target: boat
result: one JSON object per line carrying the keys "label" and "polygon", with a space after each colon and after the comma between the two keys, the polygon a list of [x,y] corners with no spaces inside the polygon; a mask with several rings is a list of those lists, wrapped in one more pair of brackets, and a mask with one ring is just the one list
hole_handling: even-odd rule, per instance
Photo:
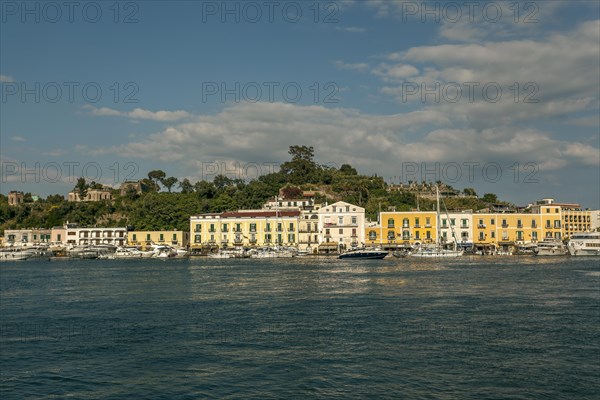
{"label": "boat", "polygon": [[433,246],[421,246],[415,251],[408,252],[407,256],[411,257],[432,258],[450,258],[463,256],[464,250],[458,250],[458,244],[455,237],[453,227],[451,226],[454,238],[454,249],[447,249],[442,246],[440,242],[441,231],[440,228],[440,199],[438,186],[436,184],[436,190],[437,210],[436,214],[437,222],[437,227],[436,244]]}
{"label": "boat", "polygon": [[0,252],[0,262],[7,261],[20,261],[25,260],[33,256],[30,252],[23,251],[20,249],[2,249]]}
{"label": "boat", "polygon": [[563,256],[568,254],[568,250],[564,243],[560,241],[552,239],[544,239],[543,241],[539,242],[534,250],[534,254],[538,256]]}
{"label": "boat", "polygon": [[371,249],[359,248],[355,248],[347,251],[343,253],[338,256],[339,259],[383,259],[388,255],[388,251],[383,250]]}
{"label": "boat", "polygon": [[577,233],[572,235],[568,243],[567,248],[570,255],[575,256],[600,256],[600,232],[586,232],[584,233]]}

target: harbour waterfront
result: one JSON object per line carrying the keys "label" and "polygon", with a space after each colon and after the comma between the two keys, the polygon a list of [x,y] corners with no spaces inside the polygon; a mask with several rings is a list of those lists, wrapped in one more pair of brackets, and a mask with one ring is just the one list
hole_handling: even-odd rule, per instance
{"label": "harbour waterfront", "polygon": [[307,398],[426,398],[459,399],[514,398],[591,399],[600,393],[600,269],[597,258],[575,257],[544,258],[524,256],[520,257],[469,257],[431,260],[397,259],[349,261],[332,258],[258,259],[224,260],[203,258],[118,260],[33,260],[5,263],[0,266],[0,355],[1,371],[0,394],[3,399],[42,398]]}

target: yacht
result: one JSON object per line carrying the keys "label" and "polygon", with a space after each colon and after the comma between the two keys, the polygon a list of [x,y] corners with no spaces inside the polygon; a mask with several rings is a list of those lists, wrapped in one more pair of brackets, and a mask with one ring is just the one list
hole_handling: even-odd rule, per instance
{"label": "yacht", "polygon": [[[450,258],[463,256],[464,250],[458,250],[458,245],[455,238],[453,249],[445,249],[440,243],[441,230],[440,229],[440,202],[439,189],[436,185],[436,190],[437,210],[436,214],[437,220],[437,226],[436,245],[432,247],[428,246],[422,246],[415,251],[407,254],[410,257],[433,258]],[[454,232],[452,226],[451,227],[454,237]]]}
{"label": "yacht", "polygon": [[383,250],[369,249],[362,248],[362,249],[358,248],[354,248],[347,251],[343,253],[338,256],[339,259],[381,259],[385,258],[388,254],[388,252]]}
{"label": "yacht", "polygon": [[585,233],[577,233],[572,235],[569,241],[567,246],[569,254],[573,256],[600,256],[600,232],[587,232]]}
{"label": "yacht", "polygon": [[540,256],[565,256],[568,252],[567,248],[563,242],[557,240],[551,239],[544,239],[542,242],[538,242],[537,246],[534,250],[534,254]]}
{"label": "yacht", "polygon": [[0,251],[0,262],[5,261],[16,261],[25,260],[33,256],[30,252],[23,251],[19,249],[3,249],[1,250]]}

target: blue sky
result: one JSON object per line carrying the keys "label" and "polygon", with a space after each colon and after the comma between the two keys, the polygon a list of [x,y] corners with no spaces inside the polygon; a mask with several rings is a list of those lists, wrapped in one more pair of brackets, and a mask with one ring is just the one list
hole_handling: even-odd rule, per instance
{"label": "blue sky", "polygon": [[585,207],[600,208],[600,10],[596,1],[476,2],[370,1],[187,2],[137,1],[115,3],[111,1],[75,2],[71,9],[62,2],[0,2],[0,129],[1,193],[20,189],[44,195],[69,192],[80,175],[116,186],[126,178],[141,179],[152,169],[164,169],[170,177],[211,180],[216,172],[239,178],[251,178],[288,159],[287,146],[297,144],[314,145],[317,162],[334,166],[349,162],[363,173],[381,175],[388,181],[443,180],[458,188],[474,187],[478,193],[495,192],[502,198],[521,205],[546,196],[580,203]]}

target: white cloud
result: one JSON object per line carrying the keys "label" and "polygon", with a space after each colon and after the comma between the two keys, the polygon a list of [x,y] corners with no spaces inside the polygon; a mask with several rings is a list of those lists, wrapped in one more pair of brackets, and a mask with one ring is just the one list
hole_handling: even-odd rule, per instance
{"label": "white cloud", "polygon": [[19,142],[25,142],[26,140],[26,138],[16,135],[18,136],[12,136],[11,139],[12,141]]}
{"label": "white cloud", "polygon": [[174,111],[166,111],[162,110],[158,111],[151,111],[140,108],[135,108],[134,110],[127,112],[123,112],[106,107],[97,108],[90,105],[85,105],[84,108],[90,111],[90,114],[94,116],[122,116],[130,118],[134,120],[149,120],[171,122],[188,118],[192,115],[185,111],[180,110]]}
{"label": "white cloud", "polygon": [[15,81],[14,78],[11,77],[6,75],[0,75],[0,83],[10,83]]}
{"label": "white cloud", "polygon": [[369,69],[369,65],[366,63],[346,63],[342,61],[339,60],[334,62],[337,68],[342,69],[349,70],[353,70],[361,72],[367,71]]}
{"label": "white cloud", "polygon": [[501,162],[506,164],[534,162],[548,170],[569,165],[599,165],[598,158],[593,156],[598,149],[573,140],[557,140],[549,133],[534,129],[520,129],[504,126],[481,129],[458,129],[444,110],[431,109],[392,115],[379,115],[365,114],[353,109],[329,109],[319,106],[303,106],[279,103],[240,103],[228,107],[218,114],[199,116],[189,122],[169,127],[162,131],[126,144],[98,150],[94,153],[116,153],[121,156],[145,158],[165,162],[176,162],[187,167],[186,173],[195,173],[194,169],[206,161],[233,160],[243,163],[279,162],[286,159],[288,146],[297,143],[313,145],[317,149],[320,161],[339,164],[349,162],[367,172],[385,174],[394,173],[402,161],[447,162]]}
{"label": "white cloud", "polygon": [[366,28],[354,26],[349,26],[351,27],[337,27],[334,29],[346,32],[355,33],[362,33],[366,32]]}

